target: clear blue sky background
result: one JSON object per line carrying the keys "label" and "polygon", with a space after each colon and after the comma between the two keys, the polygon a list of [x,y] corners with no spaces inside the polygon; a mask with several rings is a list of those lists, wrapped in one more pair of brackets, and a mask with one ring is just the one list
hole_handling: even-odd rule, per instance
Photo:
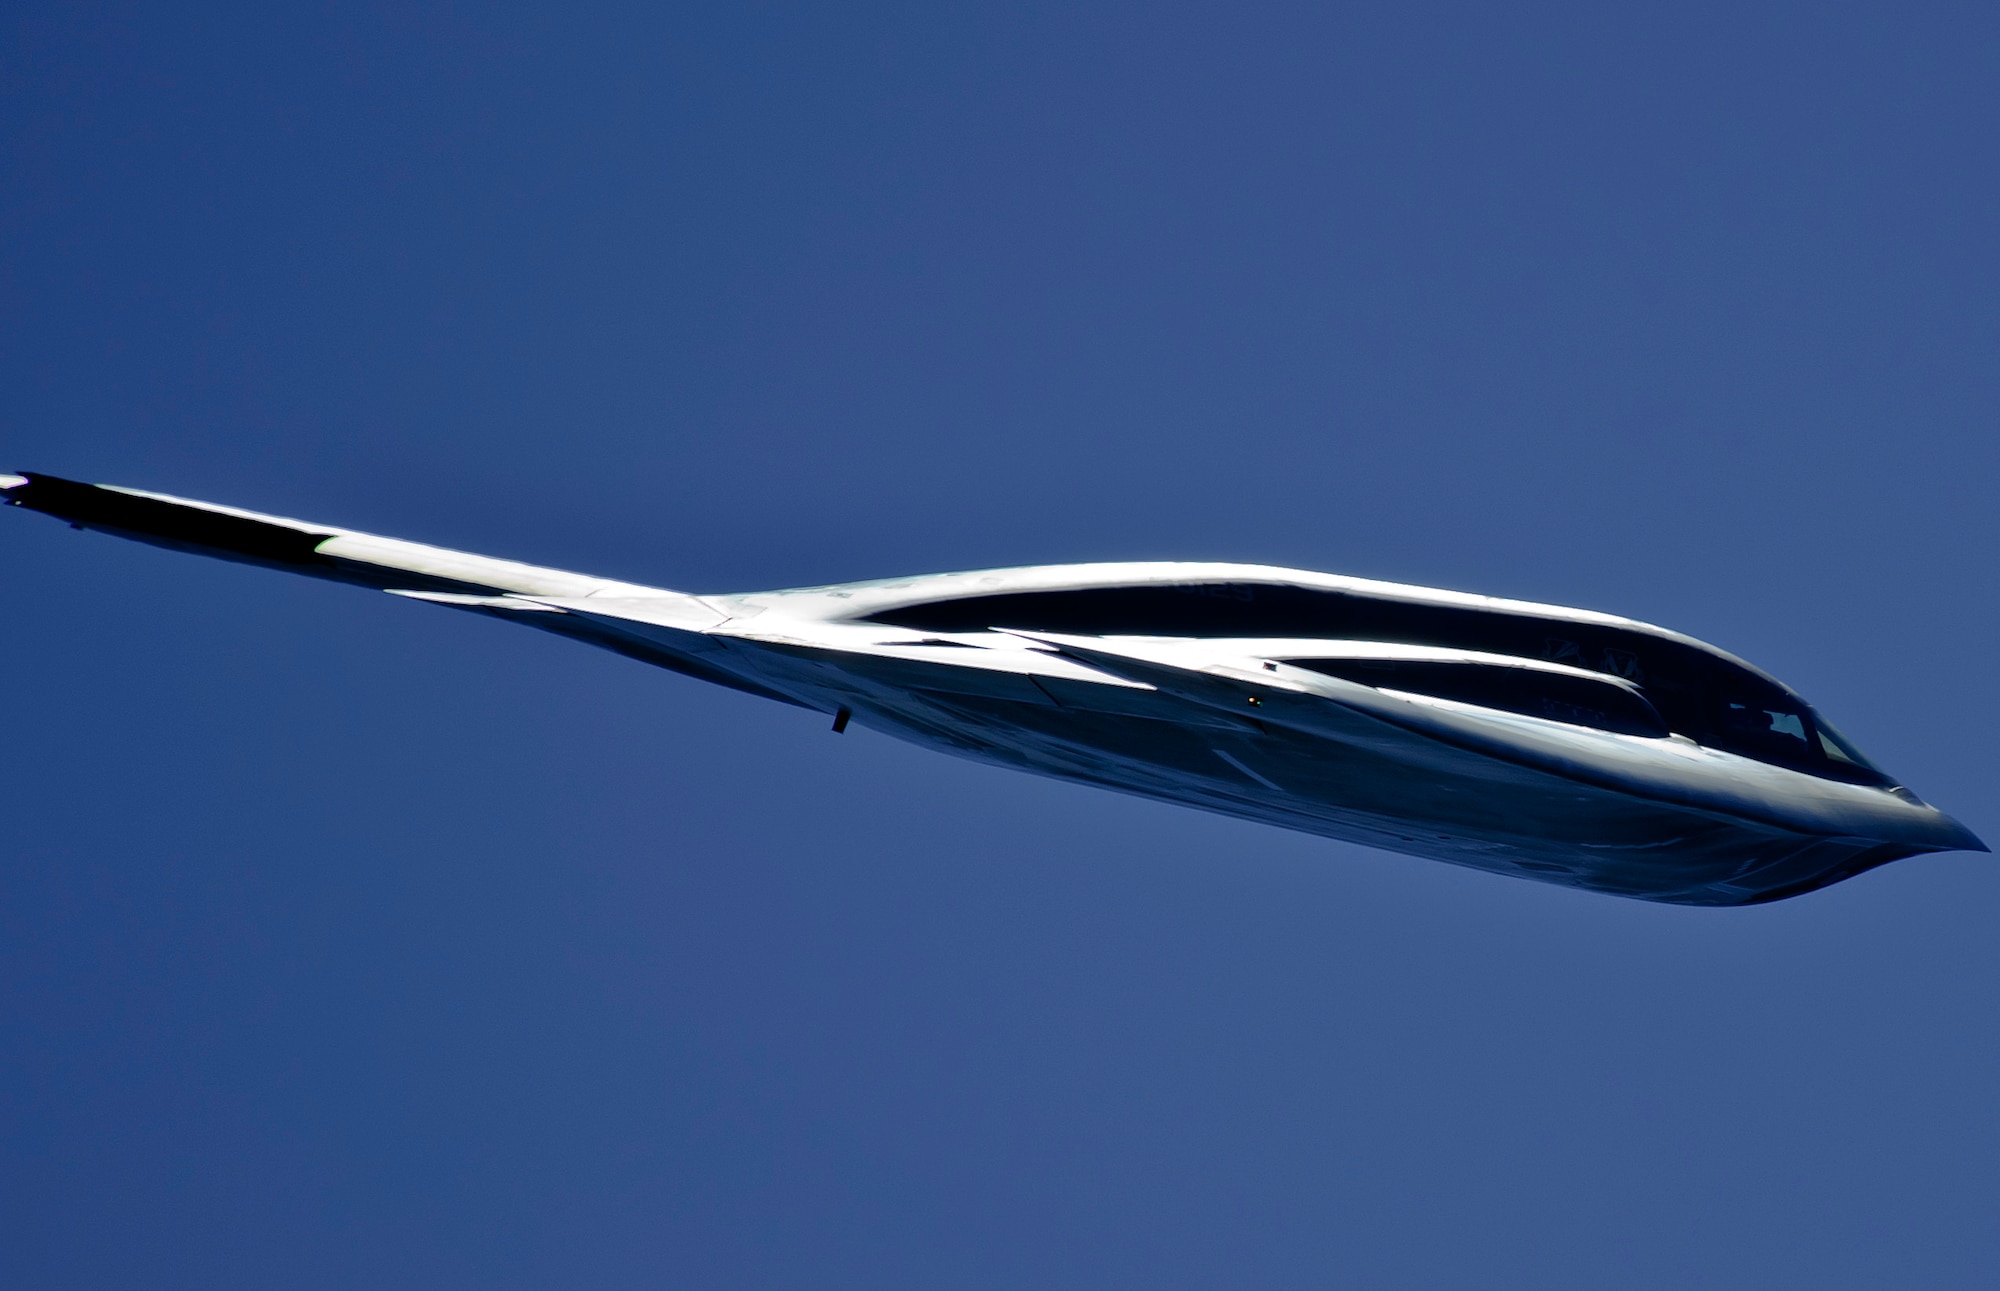
{"label": "clear blue sky background", "polygon": [[[0,465],[123,483],[702,592],[996,565],[1131,557],[1259,560],[1606,609],[1691,631],[1791,681],[1919,792],[1996,838],[1995,424],[2000,402],[2000,36],[1992,6],[1078,8],[20,4],[0,40]],[[0,1282],[11,1287],[1993,1286],[2000,1283],[2000,864],[1968,854],[1908,861],[1794,903],[1733,912],[1661,908],[1453,869],[952,761],[536,634],[362,592],[188,558],[1,514]]]}

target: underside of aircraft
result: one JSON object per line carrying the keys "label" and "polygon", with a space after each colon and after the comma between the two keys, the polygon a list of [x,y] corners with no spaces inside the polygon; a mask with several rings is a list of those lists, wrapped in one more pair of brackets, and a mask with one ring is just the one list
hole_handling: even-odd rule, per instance
{"label": "underside of aircraft", "polygon": [[708,682],[810,709],[957,755],[1417,856],[1611,894],[1686,905],[1731,906],[1782,900],[1919,853],[1987,847],[1877,767],[1792,690],[1740,659],[1681,634],[1607,614],[1274,567],[1174,562],[1037,566],[731,595],[695,595],[555,570],[150,493],[27,473],[0,476],[0,500],[89,528],[160,546],[352,584],[555,632]]}

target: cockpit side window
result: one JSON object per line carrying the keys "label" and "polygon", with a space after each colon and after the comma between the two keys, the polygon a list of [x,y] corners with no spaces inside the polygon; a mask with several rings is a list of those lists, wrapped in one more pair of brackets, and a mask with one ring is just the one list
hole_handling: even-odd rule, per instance
{"label": "cockpit side window", "polygon": [[1769,700],[1724,699],[1722,713],[1722,728],[1728,735],[1772,747],[1787,753],[1804,753],[1809,747],[1805,716],[1787,706],[1768,707]]}
{"label": "cockpit side window", "polygon": [[1812,710],[1787,696],[1767,695],[1759,697],[1726,694],[1721,701],[1717,733],[1706,742],[1723,750],[1832,778],[1875,784],[1890,784],[1889,779]]}

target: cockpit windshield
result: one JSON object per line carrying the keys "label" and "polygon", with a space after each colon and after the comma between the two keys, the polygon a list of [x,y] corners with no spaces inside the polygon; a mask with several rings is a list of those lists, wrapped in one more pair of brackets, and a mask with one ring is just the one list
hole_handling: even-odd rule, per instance
{"label": "cockpit windshield", "polygon": [[1817,713],[1788,696],[1769,694],[1757,697],[1723,696],[1716,731],[1707,742],[1726,751],[1836,779],[1883,785],[1894,783]]}
{"label": "cockpit windshield", "polygon": [[1887,782],[1890,778],[1863,755],[1852,743],[1815,712],[1813,718],[1817,736],[1823,751],[1829,759],[1865,771]]}

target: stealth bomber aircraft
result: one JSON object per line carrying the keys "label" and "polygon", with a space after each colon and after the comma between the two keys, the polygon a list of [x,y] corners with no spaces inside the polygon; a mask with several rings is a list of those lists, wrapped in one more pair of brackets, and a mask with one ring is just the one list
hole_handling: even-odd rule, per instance
{"label": "stealth bomber aircraft", "polygon": [[1741,659],[1687,636],[1608,614],[1267,566],[1211,563],[1080,564],[955,573],[746,594],[697,595],[576,574],[172,497],[30,473],[0,476],[6,503],[150,544],[299,573],[540,628],[726,687],[810,709],[949,753],[1398,852],[1600,892],[1684,905],[1735,906],[1791,898],[1913,854],[1985,847],[1973,834],[1882,771],[1791,689]]}

